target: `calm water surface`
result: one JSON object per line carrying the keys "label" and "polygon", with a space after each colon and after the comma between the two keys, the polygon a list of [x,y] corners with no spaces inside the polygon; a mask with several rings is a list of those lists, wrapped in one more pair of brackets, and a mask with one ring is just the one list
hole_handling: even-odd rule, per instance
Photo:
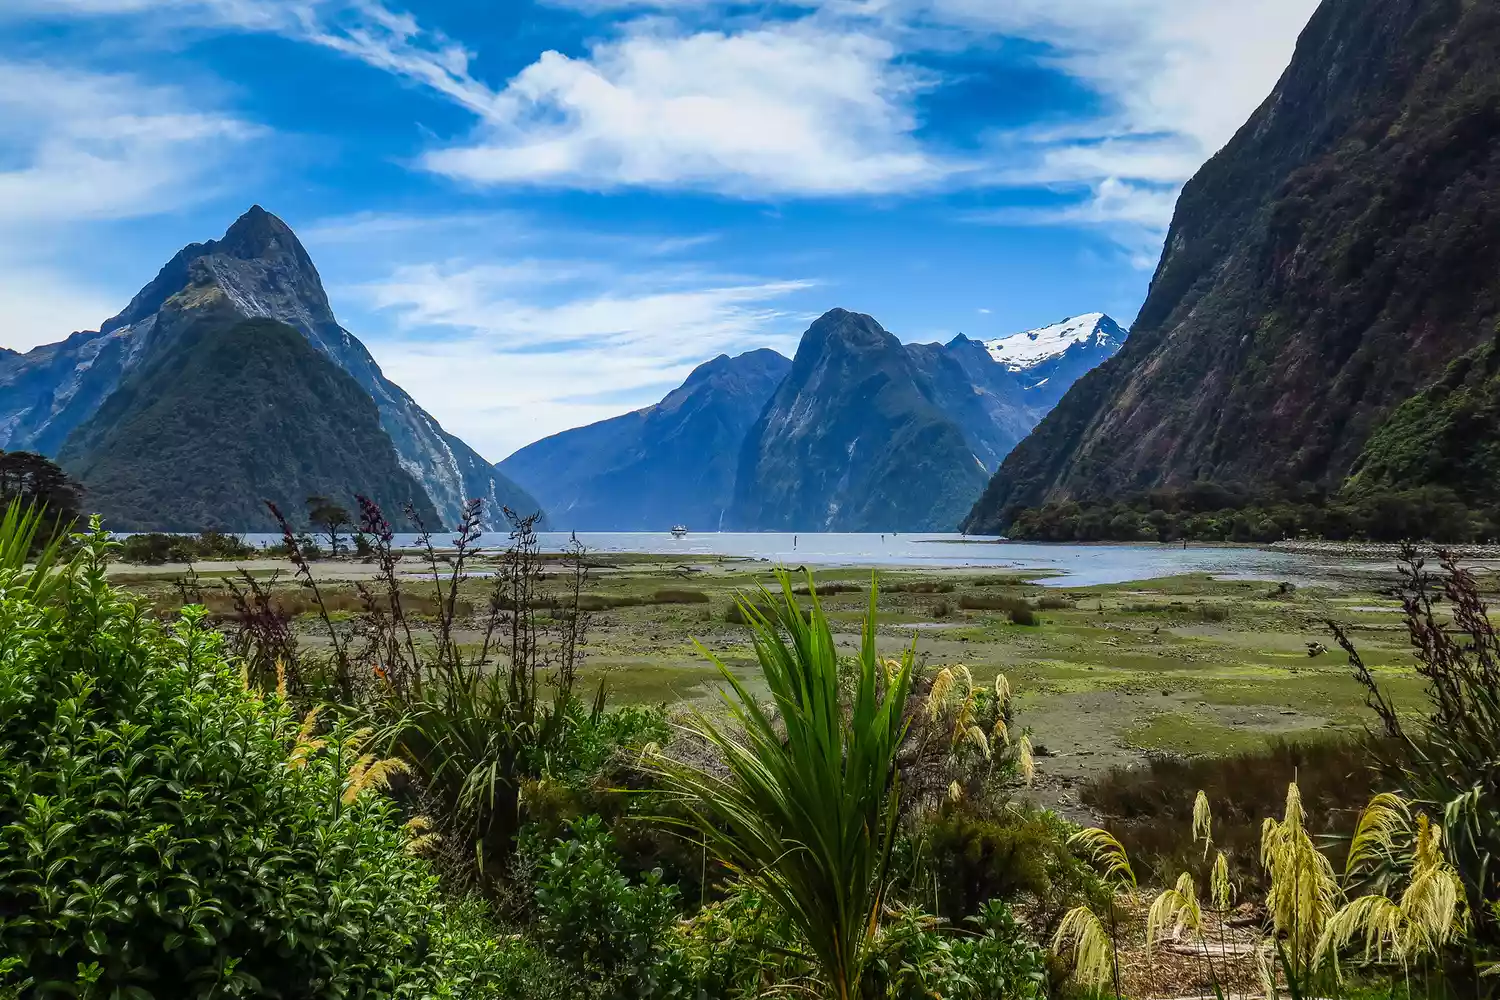
{"label": "calm water surface", "polygon": [[[1227,578],[1284,580],[1301,583],[1325,581],[1329,575],[1387,569],[1388,562],[1237,547],[1134,545],[1078,545],[1021,543],[952,534],[734,533],[690,533],[679,540],[668,533],[579,532],[577,538],[593,553],[640,553],[680,557],[684,562],[716,555],[764,560],[774,564],[820,567],[861,566],[1043,570],[1059,574],[1042,583],[1059,586],[1109,584],[1191,573],[1208,573]],[[570,542],[570,534],[547,532],[538,536],[545,551],[559,551]],[[509,539],[501,532],[484,535],[480,545],[492,549],[504,548]],[[253,535],[249,540],[262,544],[279,541],[279,536]],[[397,535],[398,545],[416,545],[416,535]],[[448,534],[434,536],[437,543],[447,544]]]}

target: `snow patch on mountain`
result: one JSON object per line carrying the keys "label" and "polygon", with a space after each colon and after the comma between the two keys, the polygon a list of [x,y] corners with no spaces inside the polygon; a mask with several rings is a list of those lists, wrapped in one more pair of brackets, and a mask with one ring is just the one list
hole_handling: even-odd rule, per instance
{"label": "snow patch on mountain", "polygon": [[1076,345],[1086,344],[1112,351],[1123,343],[1125,333],[1113,319],[1103,313],[1089,313],[1046,327],[1019,333],[1009,337],[986,342],[984,346],[995,361],[1005,365],[1014,371],[1024,371],[1050,359],[1060,356]]}

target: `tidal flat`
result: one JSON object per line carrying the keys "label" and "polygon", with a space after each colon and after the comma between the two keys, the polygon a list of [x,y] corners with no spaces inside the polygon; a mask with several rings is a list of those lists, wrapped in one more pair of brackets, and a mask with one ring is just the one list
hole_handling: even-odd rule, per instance
{"label": "tidal flat", "polygon": [[[1005,673],[1018,699],[1019,722],[1038,748],[1038,799],[1074,813],[1080,786],[1102,771],[1158,755],[1211,755],[1249,749],[1273,739],[1317,740],[1367,724],[1364,697],[1326,623],[1341,622],[1399,703],[1416,706],[1422,697],[1398,604],[1384,594],[1392,580],[1378,573],[1337,574],[1313,585],[1189,575],[1077,588],[1043,573],[925,567],[918,569],[831,568],[814,572],[822,602],[847,649],[854,650],[873,579],[878,587],[879,643],[892,655],[915,641],[919,657],[935,666],[965,664],[979,685]],[[610,703],[714,708],[721,680],[705,649],[752,687],[757,678],[746,628],[734,621],[735,597],[778,585],[771,564],[751,559],[612,553],[589,557],[584,606],[592,610],[583,680],[589,686],[605,683]],[[312,648],[327,642],[326,627],[286,564],[267,559],[242,564],[287,604],[301,642]],[[340,559],[313,564],[336,627],[345,627],[360,607],[353,585],[373,574],[368,564]],[[151,598],[164,612],[180,605],[183,567],[117,567],[115,579]],[[482,607],[492,565],[480,559],[461,589],[460,642],[480,640],[472,609]],[[205,603],[221,614],[232,609],[218,581],[237,570],[231,563],[195,567]],[[404,565],[403,586],[417,612],[434,601],[434,583],[413,557]],[[1023,603],[1034,611],[1034,624],[1018,624],[1005,609]],[[793,571],[794,583],[805,592],[806,577]]]}

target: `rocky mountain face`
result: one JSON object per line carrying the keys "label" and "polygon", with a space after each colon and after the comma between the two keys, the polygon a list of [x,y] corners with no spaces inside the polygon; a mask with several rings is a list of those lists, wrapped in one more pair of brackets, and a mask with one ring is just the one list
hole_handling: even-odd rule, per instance
{"label": "rocky mountain face", "polygon": [[744,440],[728,524],[747,530],[856,531],[951,530],[986,481],[987,471],[958,422],[938,402],[942,395],[923,363],[941,375],[950,371],[933,350],[910,352],[871,317],[836,309],[819,318],[804,334],[790,372]]}
{"label": "rocky mountain face", "polygon": [[1500,307],[1500,18],[1496,5],[1445,0],[1325,0],[1301,38],[1293,62],[1265,103],[1227,146],[1185,187],[1146,303],[1127,343],[1116,356],[1079,380],[1031,436],[1012,452],[965,523],[971,531],[1003,530],[1013,509],[1055,499],[1096,497],[1200,480],[1339,488],[1383,422],[1491,336]]}
{"label": "rocky mountain face", "polygon": [[654,406],[552,436],[521,449],[498,465],[499,471],[534,494],[548,512],[549,524],[560,530],[664,531],[679,522],[704,531],[717,529],[732,498],[737,461],[744,438],[791,367],[791,361],[771,350],[757,350],[732,358],[724,354],[696,368],[683,384]]}
{"label": "rocky mountain face", "polygon": [[482,496],[496,520],[502,504],[524,511],[537,509],[536,501],[503,476],[463,442],[449,434],[401,388],[386,378],[362,343],[336,322],[314,264],[294,234],[280,219],[256,206],[234,223],[221,240],[189,245],[177,254],[120,314],[104,323],[98,332],[75,333],[62,342],[37,348],[25,354],[0,356],[0,448],[57,454],[71,433],[91,418],[134,370],[172,350],[200,308],[225,309],[242,318],[269,318],[296,328],[314,347],[355,380],[376,405],[382,429],[389,438],[402,467],[420,483],[442,523],[453,524],[465,499]]}
{"label": "rocky mountain face", "polygon": [[355,494],[373,498],[394,521],[408,502],[427,523],[437,522],[438,513],[417,480],[403,467],[366,389],[292,327],[270,319],[245,319],[221,288],[211,284],[192,297],[177,292],[152,314],[169,318],[179,333],[172,347],[131,368],[95,413],[71,432],[57,459],[66,471],[87,486],[87,504],[117,530],[277,530],[263,500],[272,500],[295,523],[303,522],[305,497],[315,493],[339,498],[352,507]]}

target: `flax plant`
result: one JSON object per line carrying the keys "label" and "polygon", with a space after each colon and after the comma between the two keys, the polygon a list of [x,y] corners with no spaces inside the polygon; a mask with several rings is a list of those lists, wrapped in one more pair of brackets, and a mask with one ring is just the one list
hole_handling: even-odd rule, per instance
{"label": "flax plant", "polygon": [[67,564],[61,557],[60,550],[67,533],[56,531],[49,541],[39,547],[35,544],[45,522],[45,512],[42,507],[31,505],[23,507],[18,499],[11,502],[0,517],[0,595],[19,597],[40,604],[47,603],[67,581]]}
{"label": "flax plant", "polygon": [[914,646],[897,661],[880,661],[876,649],[876,587],[873,583],[848,704],[840,696],[838,651],[809,573],[810,611],[799,608],[789,573],[781,572],[779,599],[763,589],[756,601],[739,598],[739,607],[750,626],[761,673],[771,693],[771,706],[764,708],[722,661],[699,645],[726,682],[727,724],[696,712],[687,729],[713,751],[717,761],[704,765],[657,754],[651,766],[669,792],[685,807],[690,825],[745,886],[771,900],[793,924],[811,952],[828,994],[839,1000],[860,995],[862,975],[880,928],[901,796],[897,754],[905,734],[915,658]]}

